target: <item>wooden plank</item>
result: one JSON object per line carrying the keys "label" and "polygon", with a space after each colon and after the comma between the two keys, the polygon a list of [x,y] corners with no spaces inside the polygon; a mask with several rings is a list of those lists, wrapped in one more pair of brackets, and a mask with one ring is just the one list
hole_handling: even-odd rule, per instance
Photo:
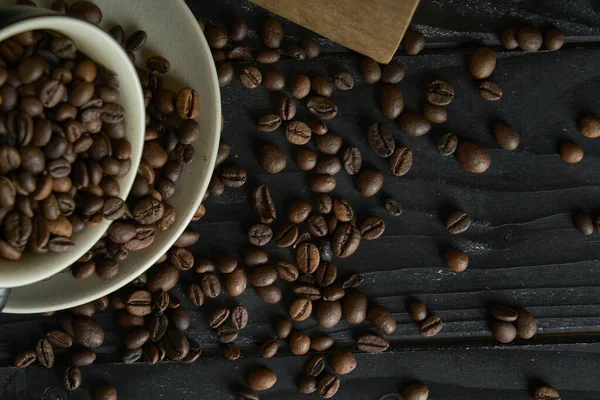
{"label": "wooden plank", "polygon": [[368,56],[382,63],[388,63],[396,51],[413,15],[418,4],[418,0],[372,0],[368,1],[356,0],[304,0],[300,2],[293,0],[251,0],[255,3],[267,9],[332,40],[346,47]]}

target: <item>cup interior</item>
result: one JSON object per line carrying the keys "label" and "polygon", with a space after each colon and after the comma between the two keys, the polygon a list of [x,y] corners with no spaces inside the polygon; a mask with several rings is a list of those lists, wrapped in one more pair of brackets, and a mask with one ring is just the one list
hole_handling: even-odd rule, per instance
{"label": "cup interior", "polygon": [[[124,51],[107,33],[89,23],[57,14],[44,16],[32,16],[14,23],[0,30],[0,41],[4,40],[20,33],[32,30],[50,30],[69,37],[76,43],[78,50],[96,62],[116,73],[120,82],[120,104],[124,107],[126,115],[126,138],[130,141],[132,149],[130,174],[118,180],[121,191],[119,197],[126,199],[132,187],[140,161],[144,142],[145,120],[145,109],[143,95],[137,72]],[[43,280],[63,270],[76,261],[98,241],[109,227],[111,221],[105,220],[98,226],[93,228],[86,228],[71,237],[76,245],[72,252],[36,254],[25,251],[19,261],[0,260],[0,287],[19,287]]]}

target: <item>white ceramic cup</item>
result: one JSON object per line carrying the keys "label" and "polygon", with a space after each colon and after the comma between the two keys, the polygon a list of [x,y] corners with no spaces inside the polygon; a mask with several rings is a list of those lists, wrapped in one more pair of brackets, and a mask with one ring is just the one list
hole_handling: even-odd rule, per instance
{"label": "white ceramic cup", "polygon": [[[145,108],[142,90],[137,73],[124,50],[103,30],[89,23],[61,15],[48,10],[24,6],[0,6],[0,42],[20,33],[33,30],[50,30],[71,38],[75,42],[78,49],[97,63],[116,73],[120,82],[120,104],[125,108],[126,128],[126,137],[132,145],[130,174],[118,180],[120,185],[120,197],[126,199],[133,184],[141,157],[144,142],[145,122]],[[71,237],[76,245],[72,252],[36,254],[25,251],[19,261],[0,260],[0,288],[12,288],[26,285],[43,280],[61,271],[76,261],[98,241],[109,227],[111,221],[105,220],[96,228],[85,228]],[[3,297],[0,292],[0,304]]]}

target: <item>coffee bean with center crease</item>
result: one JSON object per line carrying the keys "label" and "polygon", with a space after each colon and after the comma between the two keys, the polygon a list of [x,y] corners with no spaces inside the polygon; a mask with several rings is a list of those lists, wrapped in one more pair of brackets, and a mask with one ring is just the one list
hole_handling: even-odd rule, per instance
{"label": "coffee bean with center crease", "polygon": [[[309,299],[312,301],[320,300],[321,296],[321,291],[318,287],[313,284],[297,282],[292,286],[292,291],[296,294],[300,295]],[[303,277],[302,276],[301,281]]]}
{"label": "coffee bean with center crease", "polygon": [[319,251],[316,245],[310,242],[306,242],[299,245],[297,249],[296,259],[298,267],[303,273],[313,273],[317,268],[320,262],[320,256]]}
{"label": "coffee bean with center crease", "polygon": [[385,224],[382,218],[374,216],[368,218],[360,225],[359,229],[362,237],[366,240],[374,240],[379,238],[384,233],[385,229]]}
{"label": "coffee bean with center crease", "polygon": [[238,335],[238,330],[232,326],[228,324],[224,324],[217,328],[216,334],[220,342],[225,343],[230,343],[234,341],[237,337]]}
{"label": "coffee bean with center crease", "polygon": [[337,104],[328,98],[321,96],[311,96],[307,101],[307,107],[310,112],[321,119],[326,120],[334,118],[337,114],[338,110]]}
{"label": "coffee bean with center crease", "polygon": [[381,336],[374,334],[362,334],[357,340],[357,346],[360,351],[371,353],[375,353],[382,352],[388,349],[389,345],[389,342]]}
{"label": "coffee bean with center crease", "polygon": [[[469,69],[471,74],[474,78],[479,80],[488,78],[494,70],[496,65],[496,55],[491,49],[487,48],[478,48],[472,55],[470,59]],[[541,45],[541,39],[540,42]]]}
{"label": "coffee bean with center crease", "polygon": [[425,337],[431,337],[437,335],[443,327],[443,323],[441,319],[437,316],[430,316],[421,322],[420,329],[421,335]]}
{"label": "coffee bean with center crease", "polygon": [[360,232],[356,227],[348,223],[344,223],[336,228],[333,238],[333,250],[335,255],[340,258],[346,258],[353,254],[357,249],[360,243]]}
{"label": "coffee bean with center crease", "polygon": [[65,372],[64,381],[66,389],[71,391],[76,389],[80,387],[82,381],[82,377],[80,369],[76,366],[69,366]]}
{"label": "coffee bean with center crease", "polygon": [[71,336],[65,332],[58,330],[50,330],[46,336],[50,343],[58,347],[64,348],[68,348],[72,346],[73,340]]}
{"label": "coffee bean with center crease", "polygon": [[212,329],[216,329],[226,322],[230,315],[230,310],[224,307],[220,307],[212,312],[208,319],[209,327]]}
{"label": "coffee bean with center crease", "polygon": [[289,247],[293,245],[297,238],[299,233],[298,227],[294,224],[285,224],[277,231],[274,237],[277,247]]}
{"label": "coffee bean with center crease", "polygon": [[312,304],[311,300],[305,297],[297,297],[292,303],[290,307],[289,312],[291,318],[296,321],[303,321],[310,317],[312,310]]}
{"label": "coffee bean with center crease", "polygon": [[271,239],[273,235],[273,231],[269,226],[262,224],[255,224],[249,229],[248,234],[248,238],[251,244],[255,245],[260,247],[266,245]]}
{"label": "coffee bean with center crease", "polygon": [[266,185],[260,185],[254,190],[253,197],[253,205],[256,212],[261,222],[266,224],[270,224],[275,220],[276,216],[276,211],[275,206],[272,200],[270,192]]}
{"label": "coffee bean with center crease", "polygon": [[354,79],[352,75],[347,72],[343,71],[335,73],[333,80],[336,89],[343,91],[351,90],[354,86]]}
{"label": "coffee bean with center crease", "polygon": [[131,211],[134,219],[141,224],[145,224],[145,225],[154,223],[161,219],[164,213],[164,204],[160,201],[153,197],[149,196],[137,201],[134,205]]}
{"label": "coffee bean with center crease", "polygon": [[208,273],[203,276],[201,281],[201,285],[204,295],[210,298],[216,298],[220,294],[221,288],[220,282],[217,276],[212,273]]}
{"label": "coffee bean with center crease", "polygon": [[37,342],[36,347],[36,353],[37,359],[40,364],[46,368],[50,368],[54,365],[55,357],[54,352],[52,346],[49,341],[45,339],[42,339]]}
{"label": "coffee bean with center crease", "polygon": [[150,334],[149,338],[153,342],[157,342],[163,338],[169,326],[169,321],[166,315],[155,315],[151,317],[151,318],[148,324],[148,330]]}
{"label": "coffee bean with center crease", "polygon": [[376,155],[380,157],[385,158],[389,157],[394,151],[396,147],[395,141],[389,130],[383,125],[379,123],[373,123],[369,128],[367,135],[367,140],[369,145]]}
{"label": "coffee bean with center crease", "polygon": [[259,131],[264,132],[271,132],[277,129],[281,124],[282,120],[280,116],[273,114],[262,116],[258,122],[258,127]]}
{"label": "coffee bean with center crease", "polygon": [[368,197],[372,196],[378,193],[383,185],[383,177],[382,172],[378,170],[373,168],[368,168],[359,173],[356,180],[356,186],[358,190],[363,196]]}
{"label": "coffee bean with center crease", "polygon": [[279,109],[281,118],[286,121],[291,120],[295,117],[296,113],[296,101],[286,96],[284,96],[281,100]]}
{"label": "coffee bean with center crease", "polygon": [[168,356],[170,359],[175,361],[180,360],[187,356],[189,349],[189,341],[182,332],[176,329],[170,328],[167,332],[164,339],[164,346]]}
{"label": "coffee bean with center crease", "polygon": [[311,215],[307,220],[307,226],[309,231],[313,236],[318,237],[322,237],[326,235],[328,231],[327,223],[323,216],[319,215]]}
{"label": "coffee bean with center crease", "polygon": [[339,221],[343,222],[347,222],[351,221],[354,217],[354,211],[352,207],[348,201],[343,199],[333,201],[333,212],[335,216]]}
{"label": "coffee bean with center crease", "polygon": [[221,174],[220,177],[225,187],[232,188],[238,188],[242,186],[246,183],[247,178],[247,174],[245,170],[238,168],[234,167],[230,167],[224,169]]}
{"label": "coffee bean with center crease", "polygon": [[340,383],[340,378],[335,375],[326,375],[320,379],[317,385],[317,392],[321,398],[331,398],[336,394],[339,389]]}
{"label": "coffee bean with center crease", "polygon": [[451,234],[459,234],[467,230],[471,223],[471,218],[466,212],[462,211],[455,211],[449,215],[446,221],[446,227],[447,231]]}
{"label": "coffee bean with center crease", "polygon": [[15,357],[15,359],[14,364],[17,369],[18,367],[18,369],[27,367],[32,364],[37,360],[37,356],[35,351],[31,350],[28,350],[24,352],[19,354]]}
{"label": "coffee bean with center crease", "polygon": [[245,66],[240,73],[240,81],[244,87],[249,89],[253,89],[259,86],[263,81],[263,76],[261,72],[258,68],[250,66]]}
{"label": "coffee bean with center crease", "polygon": [[143,290],[139,290],[134,292],[129,295],[126,301],[126,309],[130,314],[138,316],[142,316],[149,315],[152,311],[152,296],[150,292]]}
{"label": "coffee bean with center crease", "polygon": [[480,96],[486,100],[491,101],[495,101],[500,100],[503,94],[503,90],[498,84],[490,80],[486,80],[479,83],[478,88],[478,92]]}
{"label": "coffee bean with center crease", "polygon": [[360,170],[362,165],[362,155],[359,148],[355,147],[349,147],[344,150],[342,154],[342,165],[344,169],[349,175],[353,175],[357,174]]}
{"label": "coffee bean with center crease", "polygon": [[286,137],[289,142],[296,145],[303,145],[309,142],[311,137],[311,131],[309,127],[304,122],[298,121],[291,121],[286,127]]}
{"label": "coffee bean with center crease", "polygon": [[317,377],[322,373],[325,368],[325,360],[323,356],[316,356],[309,360],[309,361],[306,367],[306,374],[309,376],[313,377]]}
{"label": "coffee bean with center crease", "polygon": [[458,140],[455,134],[451,133],[446,133],[439,138],[437,142],[436,148],[439,153],[444,156],[448,156],[453,154],[456,150],[458,145]]}
{"label": "coffee bean with center crease", "polygon": [[425,97],[428,102],[434,105],[441,106],[445,106],[451,103],[454,97],[454,89],[452,85],[442,80],[435,80],[430,82],[427,88]]}
{"label": "coffee bean with center crease", "polygon": [[231,318],[232,324],[234,328],[240,330],[245,328],[248,323],[249,315],[248,317],[248,312],[247,308],[241,305],[239,305],[233,309],[231,313]]}

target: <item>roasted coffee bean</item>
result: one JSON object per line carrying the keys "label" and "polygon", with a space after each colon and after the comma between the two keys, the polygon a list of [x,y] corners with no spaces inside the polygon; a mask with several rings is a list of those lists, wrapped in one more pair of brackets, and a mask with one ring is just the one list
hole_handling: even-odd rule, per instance
{"label": "roasted coffee bean", "polygon": [[249,280],[252,285],[256,287],[263,287],[268,286],[275,282],[277,278],[277,274],[276,269],[268,265],[263,265],[255,268],[250,272]]}
{"label": "roasted coffee bean", "polygon": [[248,389],[241,389],[237,394],[236,400],[259,400],[259,396],[250,390]]}
{"label": "roasted coffee bean", "polygon": [[296,113],[296,102],[292,99],[284,95],[280,103],[280,115],[282,119],[286,121],[291,120],[295,117]]}
{"label": "roasted coffee bean", "polygon": [[319,251],[316,245],[310,242],[306,242],[299,245],[297,249],[296,258],[297,264],[299,269],[304,273],[313,273],[317,268],[319,264],[320,260],[320,256]]}
{"label": "roasted coffee bean", "polygon": [[285,54],[290,57],[296,60],[301,61],[305,59],[306,59],[306,53],[304,49],[304,48],[297,44],[287,42],[289,43],[284,43],[283,48],[282,48]]}
{"label": "roasted coffee bean", "polygon": [[234,74],[234,68],[232,64],[227,62],[219,62],[216,66],[217,75],[220,88],[227,86],[233,80]]}
{"label": "roasted coffee bean", "polygon": [[319,286],[326,287],[332,284],[336,280],[337,276],[337,268],[334,264],[327,262],[323,262],[325,263],[321,263],[315,272],[315,278]]}
{"label": "roasted coffee bean", "polygon": [[254,58],[250,49],[246,47],[238,46],[231,50],[227,56],[228,59],[233,60],[253,61],[255,59]]}
{"label": "roasted coffee bean", "polygon": [[96,354],[92,351],[88,349],[80,349],[73,353],[71,357],[71,363],[78,367],[82,367],[90,365],[94,362],[96,358]]}
{"label": "roasted coffee bean", "polygon": [[224,274],[228,274],[232,272],[238,267],[238,263],[236,259],[234,257],[225,255],[220,255],[217,260],[216,265],[217,270],[222,273]]}
{"label": "roasted coffee bean", "polygon": [[159,291],[166,292],[172,289],[177,283],[179,279],[180,275],[180,271],[173,266],[164,264],[165,265],[160,265],[153,268],[149,271],[148,281],[146,286],[149,292],[157,292]]}
{"label": "roasted coffee bean", "polygon": [[285,78],[283,74],[279,71],[275,69],[269,69],[264,72],[262,83],[265,88],[270,91],[278,91],[282,90],[285,86]]}
{"label": "roasted coffee bean", "polygon": [[268,263],[269,259],[268,253],[262,249],[257,247],[253,247],[247,251],[244,257],[244,261],[245,265],[249,267],[253,267],[264,264]]}
{"label": "roasted coffee bean", "polygon": [[370,58],[366,58],[361,61],[360,65],[360,69],[364,80],[368,83],[374,83],[378,82],[381,78],[381,69],[378,63],[374,60]]}
{"label": "roasted coffee bean", "polygon": [[103,385],[96,389],[95,395],[95,399],[98,400],[117,400],[117,391],[114,387],[107,385]]}
{"label": "roasted coffee bean", "polygon": [[190,324],[190,319],[189,312],[185,308],[180,306],[172,310],[169,315],[170,326],[174,326],[181,331],[184,331],[188,329]]}
{"label": "roasted coffee bean", "polygon": [[186,357],[189,351],[189,341],[182,332],[176,329],[168,329],[164,339],[164,346],[167,354],[170,359],[176,361],[181,360]]}
{"label": "roasted coffee bean", "polygon": [[257,88],[263,81],[263,76],[260,70],[255,67],[247,66],[242,69],[240,73],[240,81],[245,88],[252,89]]}
{"label": "roasted coffee bean", "polygon": [[276,339],[271,339],[266,341],[261,345],[260,350],[261,357],[266,358],[270,358],[274,356],[277,352],[278,348],[278,343]]}
{"label": "roasted coffee bean", "polygon": [[469,141],[466,141],[459,144],[456,153],[457,159],[464,169],[472,173],[484,173],[489,167],[491,162],[490,157],[486,150],[474,143]]}
{"label": "roasted coffee bean", "polygon": [[292,328],[292,322],[288,319],[279,319],[276,324],[276,328],[275,328],[277,336],[280,339],[285,339],[290,335]]}
{"label": "roasted coffee bean", "polygon": [[446,228],[449,234],[459,234],[466,231],[469,227],[471,223],[471,218],[466,212],[462,211],[455,211],[449,215],[446,221]]}
{"label": "roasted coffee bean", "polygon": [[385,229],[385,224],[382,218],[378,217],[369,217],[360,225],[359,230],[362,237],[366,240],[374,240],[379,238],[384,233]]}
{"label": "roasted coffee bean", "polygon": [[424,384],[420,382],[415,382],[405,387],[402,391],[402,395],[403,399],[408,400],[427,400],[429,396],[429,388]]}
{"label": "roasted coffee bean", "polygon": [[298,228],[295,224],[285,224],[276,232],[274,237],[277,247],[290,247],[294,244],[297,239],[299,233]]}
{"label": "roasted coffee bean", "polygon": [[502,96],[503,92],[502,88],[496,83],[492,81],[486,80],[479,83],[478,90],[479,95],[486,100],[491,101],[495,101],[499,100]]}
{"label": "roasted coffee bean", "polygon": [[392,155],[396,147],[395,141],[389,130],[383,125],[378,123],[375,123],[370,126],[367,136],[367,140],[369,145],[376,155],[380,157],[386,158]]}
{"label": "roasted coffee bean", "polygon": [[188,354],[180,361],[185,364],[189,364],[194,362],[198,360],[202,352],[202,349],[199,344],[198,344],[194,342],[190,342],[189,345],[189,349]]}
{"label": "roasted coffee bean", "polygon": [[396,330],[396,322],[391,312],[386,308],[382,306],[378,305],[370,308],[367,316],[371,323],[375,326],[377,330],[383,334],[393,334]]}
{"label": "roasted coffee bean", "polygon": [[248,238],[250,243],[256,246],[263,246],[267,244],[271,239],[273,235],[273,231],[269,226],[262,224],[255,224],[249,229],[248,234]]}
{"label": "roasted coffee bean", "polygon": [[339,221],[343,222],[347,222],[351,221],[354,217],[354,211],[352,207],[346,199],[342,199],[340,200],[335,200],[333,203],[333,212],[335,216]]}
{"label": "roasted coffee bean", "polygon": [[354,78],[350,73],[346,72],[338,72],[334,74],[333,82],[336,89],[344,91],[351,90],[354,86]]}
{"label": "roasted coffee bean", "polygon": [[587,115],[580,120],[579,125],[580,132],[587,138],[595,138],[600,137],[600,118],[593,115]]}
{"label": "roasted coffee bean", "polygon": [[37,342],[36,347],[36,354],[38,362],[45,368],[50,368],[54,365],[55,357],[54,352],[52,346],[49,341],[45,339],[42,339]]}
{"label": "roasted coffee bean", "polygon": [[344,169],[349,175],[353,175],[357,174],[360,170],[362,165],[362,156],[359,148],[355,147],[349,147],[344,150],[342,154],[342,165]]}
{"label": "roasted coffee bean", "polygon": [[150,332],[146,329],[142,327],[136,327],[127,332],[124,336],[123,340],[125,345],[127,349],[134,349],[139,348],[144,345],[144,344],[150,337]]}
{"label": "roasted coffee bean", "polygon": [[221,180],[220,180],[218,176],[213,175],[209,183],[207,190],[210,196],[217,197],[223,194],[225,189],[225,187]]}
{"label": "roasted coffee bean", "polygon": [[518,30],[518,28],[509,28],[505,30],[502,32],[500,39],[503,45],[506,49],[516,49],[519,45],[516,39],[516,35]]}
{"label": "roasted coffee bean", "polygon": [[307,353],[310,349],[310,345],[311,341],[308,336],[301,332],[295,331],[290,336],[290,351],[295,355],[303,355]]}
{"label": "roasted coffee bean", "polygon": [[287,162],[287,157],[280,149],[275,146],[271,144],[266,143],[261,147],[260,154],[260,163],[262,168],[266,171],[273,174],[279,173],[285,169]]}
{"label": "roasted coffee bean", "polygon": [[334,301],[342,299],[345,295],[345,291],[342,285],[341,284],[338,284],[327,287],[323,292],[323,299],[327,301]]}
{"label": "roasted coffee bean", "polygon": [[427,120],[433,123],[439,124],[447,121],[447,112],[444,107],[440,106],[433,105],[429,103],[425,103],[423,110],[423,114]]}
{"label": "roasted coffee bean", "polygon": [[303,376],[297,381],[297,385],[300,392],[304,394],[311,394],[317,391],[317,380],[315,377],[309,376]]}
{"label": "roasted coffee bean", "polygon": [[245,328],[248,322],[248,312],[247,308],[241,305],[237,305],[232,311],[231,314],[232,326],[236,329],[240,330]]}
{"label": "roasted coffee bean", "polygon": [[269,17],[264,22],[261,28],[260,35],[265,46],[272,49],[276,49],[280,47],[284,36],[283,29],[281,25],[275,18]]}
{"label": "roasted coffee bean", "polygon": [[423,33],[422,33],[411,28],[408,28],[404,36],[403,43],[403,47],[406,53],[407,54],[413,56],[419,54],[423,50],[425,45],[425,41]]}
{"label": "roasted coffee bean", "polygon": [[96,321],[88,317],[76,317],[74,324],[74,330],[75,336],[81,345],[91,348],[95,348],[101,346],[104,341],[104,331]]}
{"label": "roasted coffee bean", "polygon": [[229,35],[233,41],[241,41],[245,38],[248,31],[248,27],[245,21],[241,19],[236,19],[232,24],[230,27],[229,31]]}
{"label": "roasted coffee bean", "polygon": [[335,175],[341,170],[342,166],[340,159],[337,155],[331,155],[320,159],[317,163],[315,168],[315,172],[319,174],[331,175]]}
{"label": "roasted coffee bean", "polygon": [[337,114],[338,110],[337,104],[328,98],[320,96],[311,96],[307,101],[306,105],[310,112],[322,120],[326,120],[334,118]]}
{"label": "roasted coffee bean", "polygon": [[277,274],[279,278],[284,280],[288,282],[293,282],[297,279],[299,274],[297,268],[292,264],[285,261],[280,261],[276,267]]}
{"label": "roasted coffee bean", "polygon": [[444,254],[444,261],[453,271],[458,272],[462,272],[467,269],[469,261],[468,256],[460,250],[454,249],[448,249]]}
{"label": "roasted coffee bean", "polygon": [[323,335],[314,338],[311,340],[311,344],[310,348],[315,351],[325,351],[330,348],[333,344],[334,340],[331,336],[327,335]]}
{"label": "roasted coffee bean", "polygon": [[499,145],[503,148],[507,150],[514,150],[518,147],[520,138],[513,128],[506,124],[500,122],[495,124],[494,129],[494,135]]}
{"label": "roasted coffee bean", "polygon": [[313,59],[318,57],[320,53],[320,48],[318,44],[314,41],[308,38],[303,40],[302,45],[304,48],[306,54],[306,58],[309,59]]}
{"label": "roasted coffee bean", "polygon": [[401,114],[397,121],[399,125],[402,132],[412,137],[419,137],[424,135],[428,133],[431,129],[431,123],[423,115],[416,113],[406,112]]}
{"label": "roasted coffee bean", "polygon": [[321,297],[321,290],[316,286],[316,282],[312,283],[298,283],[298,282],[293,285],[292,291],[297,294],[307,298],[313,301],[319,300]]}
{"label": "roasted coffee bean", "polygon": [[362,334],[357,340],[357,346],[360,351],[371,353],[375,353],[382,352],[388,349],[389,345],[389,342],[381,336],[374,334]]}
{"label": "roasted coffee bean", "polygon": [[262,132],[271,132],[277,129],[281,124],[282,120],[280,116],[273,114],[262,116],[258,122],[258,130]]}
{"label": "roasted coffee bean", "polygon": [[535,52],[539,50],[541,46],[543,41],[541,33],[536,29],[532,27],[523,27],[518,30],[516,36],[517,43],[518,43],[520,48],[527,52]]}
{"label": "roasted coffee bean", "polygon": [[175,266],[179,270],[185,271],[191,268],[194,264],[194,258],[193,254],[189,251],[185,249],[181,248],[177,248],[172,251],[170,261],[171,259],[171,264]]}
{"label": "roasted coffee bean", "polygon": [[518,313],[518,317],[515,323],[518,335],[520,337],[524,339],[531,339],[537,332],[537,321],[535,317],[526,311],[522,311]]}
{"label": "roasted coffee bean", "polygon": [[65,372],[64,381],[66,389],[71,391],[76,389],[80,387],[82,381],[82,377],[80,369],[76,366],[69,366]]}
{"label": "roasted coffee bean", "polygon": [[[494,70],[496,65],[496,55],[491,49],[487,48],[479,48],[471,55],[469,69],[474,78],[479,80],[488,78]],[[541,35],[540,37],[540,46],[541,44]]]}
{"label": "roasted coffee bean", "polygon": [[382,68],[381,82],[384,83],[394,84],[400,82],[404,77],[406,73],[406,69],[405,65],[394,61],[393,61]]}
{"label": "roasted coffee bean", "polygon": [[333,205],[333,204],[332,200],[330,196],[326,194],[319,194],[316,198],[316,203],[318,212],[322,214],[328,214],[332,211]]}
{"label": "roasted coffee bean", "polygon": [[492,326],[492,332],[495,339],[501,343],[510,343],[515,339],[517,335],[517,331],[515,327],[512,323],[501,321],[493,321]]}
{"label": "roasted coffee bean", "polygon": [[304,122],[298,121],[291,121],[286,127],[286,137],[289,142],[296,145],[303,145],[309,142],[311,137],[311,131],[309,127]]}
{"label": "roasted coffee bean", "polygon": [[216,275],[211,273],[207,273],[202,277],[201,284],[202,290],[205,296],[211,298],[216,298],[220,293],[221,289],[219,280]]}
{"label": "roasted coffee bean", "polygon": [[221,174],[220,178],[225,186],[229,188],[238,188],[242,186],[246,183],[247,178],[247,174],[245,170],[238,168],[234,167],[230,167],[224,169]]}
{"label": "roasted coffee bean", "polygon": [[[221,164],[229,157],[230,151],[230,147],[229,143],[225,140],[221,139],[219,143],[218,151],[217,153],[216,164],[217,166]],[[166,169],[169,165],[169,163],[166,164],[164,169]],[[164,171],[163,169],[163,173],[164,173],[166,177],[169,177]],[[168,178],[174,181],[178,180],[176,179]],[[180,176],[181,172],[179,172]]]}
{"label": "roasted coffee bean", "polygon": [[348,290],[344,296],[343,311],[343,315],[346,320],[351,324],[359,324],[364,321],[367,315],[367,304],[368,302],[366,297],[361,291],[355,290]]}
{"label": "roasted coffee bean", "polygon": [[192,284],[188,286],[187,291],[188,298],[190,299],[191,303],[197,307],[199,307],[203,305],[204,301],[204,293],[202,292],[202,288],[198,285],[196,284]]}
{"label": "roasted coffee bean", "polygon": [[360,232],[356,227],[348,223],[346,223],[337,227],[333,236],[333,250],[335,255],[340,258],[347,258],[355,252],[360,243]]}
{"label": "roasted coffee bean", "polygon": [[292,303],[290,307],[289,313],[291,318],[296,321],[303,321],[307,319],[311,315],[312,311],[312,304],[311,300],[305,297],[297,297]]}
{"label": "roasted coffee bean", "polygon": [[300,234],[292,247],[294,248],[292,249],[297,249],[300,244],[310,241],[312,237],[311,237],[310,233],[306,232]]}
{"label": "roasted coffee bean", "polygon": [[103,15],[101,9],[96,5],[90,2],[86,1],[75,1],[68,9],[68,15],[76,18],[84,20],[91,23],[95,25],[99,25],[102,20]]}
{"label": "roasted coffee bean", "polygon": [[277,381],[277,377],[274,372],[267,368],[262,367],[256,369],[250,373],[247,380],[249,385],[253,390],[260,391],[267,390],[273,387]]}
{"label": "roasted coffee bean", "polygon": [[133,364],[137,362],[142,358],[143,354],[143,349],[141,348],[131,349],[127,349],[123,351],[122,356],[123,363],[128,364]]}
{"label": "roasted coffee bean", "polygon": [[[333,257],[333,251],[330,239],[326,238],[324,238],[319,241],[318,247],[320,254],[322,263],[323,262],[330,262]],[[329,230],[327,226],[327,231]]]}
{"label": "roasted coffee bean", "polygon": [[491,312],[494,319],[501,321],[508,322],[512,322],[516,321],[519,315],[516,311],[512,309],[507,306],[501,305],[496,305],[492,307]]}
{"label": "roasted coffee bean", "polygon": [[311,81],[311,87],[313,91],[317,94],[321,96],[328,97],[330,96],[333,90],[333,86],[331,82],[326,78],[320,75],[316,75]]}
{"label": "roasted coffee bean", "polygon": [[282,298],[282,291],[280,287],[276,284],[271,284],[271,285],[259,288],[255,288],[257,295],[265,302],[269,304],[275,304],[279,302]]}
{"label": "roasted coffee bean", "polygon": [[325,219],[320,215],[316,215],[312,214],[307,220],[307,226],[309,231],[313,236],[317,237],[321,237],[325,236],[328,232],[327,223]]}
{"label": "roasted coffee bean", "polygon": [[442,320],[436,316],[430,316],[421,322],[420,329],[421,335],[425,337],[431,337],[436,335],[439,333],[443,326]]}
{"label": "roasted coffee bean", "polygon": [[60,330],[51,330],[46,335],[49,342],[55,346],[63,348],[68,348],[72,346],[73,340],[71,336],[65,332]]}
{"label": "roasted coffee bean", "polygon": [[323,356],[316,356],[312,358],[311,358],[308,363],[306,367],[306,374],[309,376],[313,377],[317,377],[324,371],[325,367],[325,360]]}
{"label": "roasted coffee bean", "polygon": [[226,46],[228,40],[226,31],[220,27],[212,25],[208,25],[205,29],[205,36],[210,47],[214,49],[220,49]]}
{"label": "roasted coffee bean", "polygon": [[297,224],[304,222],[308,217],[312,211],[312,205],[304,200],[297,199],[289,206],[288,211],[288,218],[292,223]]}
{"label": "roasted coffee bean", "polygon": [[582,149],[577,145],[573,143],[569,142],[561,143],[560,150],[560,154],[562,159],[567,163],[572,164],[580,162],[582,160],[584,153]]}
{"label": "roasted coffee bean", "polygon": [[135,316],[131,314],[124,310],[121,310],[117,315],[116,322],[119,327],[124,330],[129,330],[135,327],[142,326],[144,325],[144,317],[140,316]]}
{"label": "roasted coffee bean", "polygon": [[366,197],[370,197],[378,193],[381,188],[383,184],[383,177],[382,172],[376,169],[370,168],[364,170],[358,174],[356,181],[356,186],[358,190],[362,195]]}
{"label": "roasted coffee bean", "polygon": [[336,181],[334,177],[329,175],[317,175],[312,179],[311,184],[311,191],[314,193],[330,193],[335,189],[336,185]]}
{"label": "roasted coffee bean", "polygon": [[380,106],[383,113],[386,117],[390,119],[394,119],[398,117],[404,109],[404,99],[402,93],[395,85],[389,84],[384,84],[381,89],[380,96]]}
{"label": "roasted coffee bean", "polygon": [[453,154],[456,150],[458,145],[458,140],[456,136],[452,133],[446,133],[438,139],[436,148],[439,153],[444,156],[448,156]]}
{"label": "roasted coffee bean", "polygon": [[316,135],[323,135],[327,133],[328,132],[328,128],[324,121],[323,121],[319,119],[312,119],[307,124],[311,130],[312,133]]}
{"label": "roasted coffee bean", "polygon": [[216,329],[226,322],[230,315],[230,309],[223,307],[218,308],[212,312],[208,319],[209,327],[212,329]]}
{"label": "roasted coffee bean", "polygon": [[27,367],[32,364],[37,360],[37,356],[35,351],[31,350],[28,350],[24,352],[19,354],[15,357],[15,359],[14,364],[16,368],[23,368]]}
{"label": "roasted coffee bean", "polygon": [[138,316],[142,316],[149,315],[152,311],[152,296],[150,292],[143,290],[137,290],[129,295],[126,300],[126,309],[130,314]]}
{"label": "roasted coffee bean", "polygon": [[232,342],[237,338],[238,334],[238,330],[232,326],[228,324],[224,324],[217,328],[216,334],[218,339],[221,343],[230,343]]}
{"label": "roasted coffee bean", "polygon": [[429,83],[426,92],[426,100],[430,103],[434,105],[441,106],[445,106],[451,103],[454,97],[454,89],[452,85],[447,82],[440,80],[436,80]]}
{"label": "roasted coffee bean", "polygon": [[151,317],[151,318],[148,324],[149,338],[152,342],[157,342],[163,338],[169,326],[169,318],[165,315],[155,315]]}
{"label": "roasted coffee bean", "polygon": [[345,351],[343,352],[339,352],[333,355],[331,362],[332,367],[337,374],[343,375],[347,374],[351,372],[356,368],[357,364],[356,358],[353,353]]}
{"label": "roasted coffee bean", "polygon": [[296,162],[298,166],[301,170],[308,171],[314,169],[317,163],[317,157],[316,153],[308,149],[301,148],[296,155]]}
{"label": "roasted coffee bean", "polygon": [[535,388],[533,395],[534,396],[534,400],[560,400],[561,398],[559,393],[555,388],[548,386],[542,386]]}
{"label": "roasted coffee bean", "polygon": [[328,329],[333,327],[338,324],[342,316],[342,307],[339,301],[320,301],[315,310],[315,317],[319,326]]}
{"label": "roasted coffee bean", "polygon": [[564,44],[565,40],[565,36],[563,32],[556,28],[551,28],[545,32],[543,39],[544,44],[548,50],[552,51],[556,51],[560,49]]}
{"label": "roasted coffee bean", "polygon": [[291,89],[293,97],[298,99],[302,99],[306,97],[310,92],[311,84],[310,80],[307,76],[302,74],[297,74],[292,81],[292,85]]}

